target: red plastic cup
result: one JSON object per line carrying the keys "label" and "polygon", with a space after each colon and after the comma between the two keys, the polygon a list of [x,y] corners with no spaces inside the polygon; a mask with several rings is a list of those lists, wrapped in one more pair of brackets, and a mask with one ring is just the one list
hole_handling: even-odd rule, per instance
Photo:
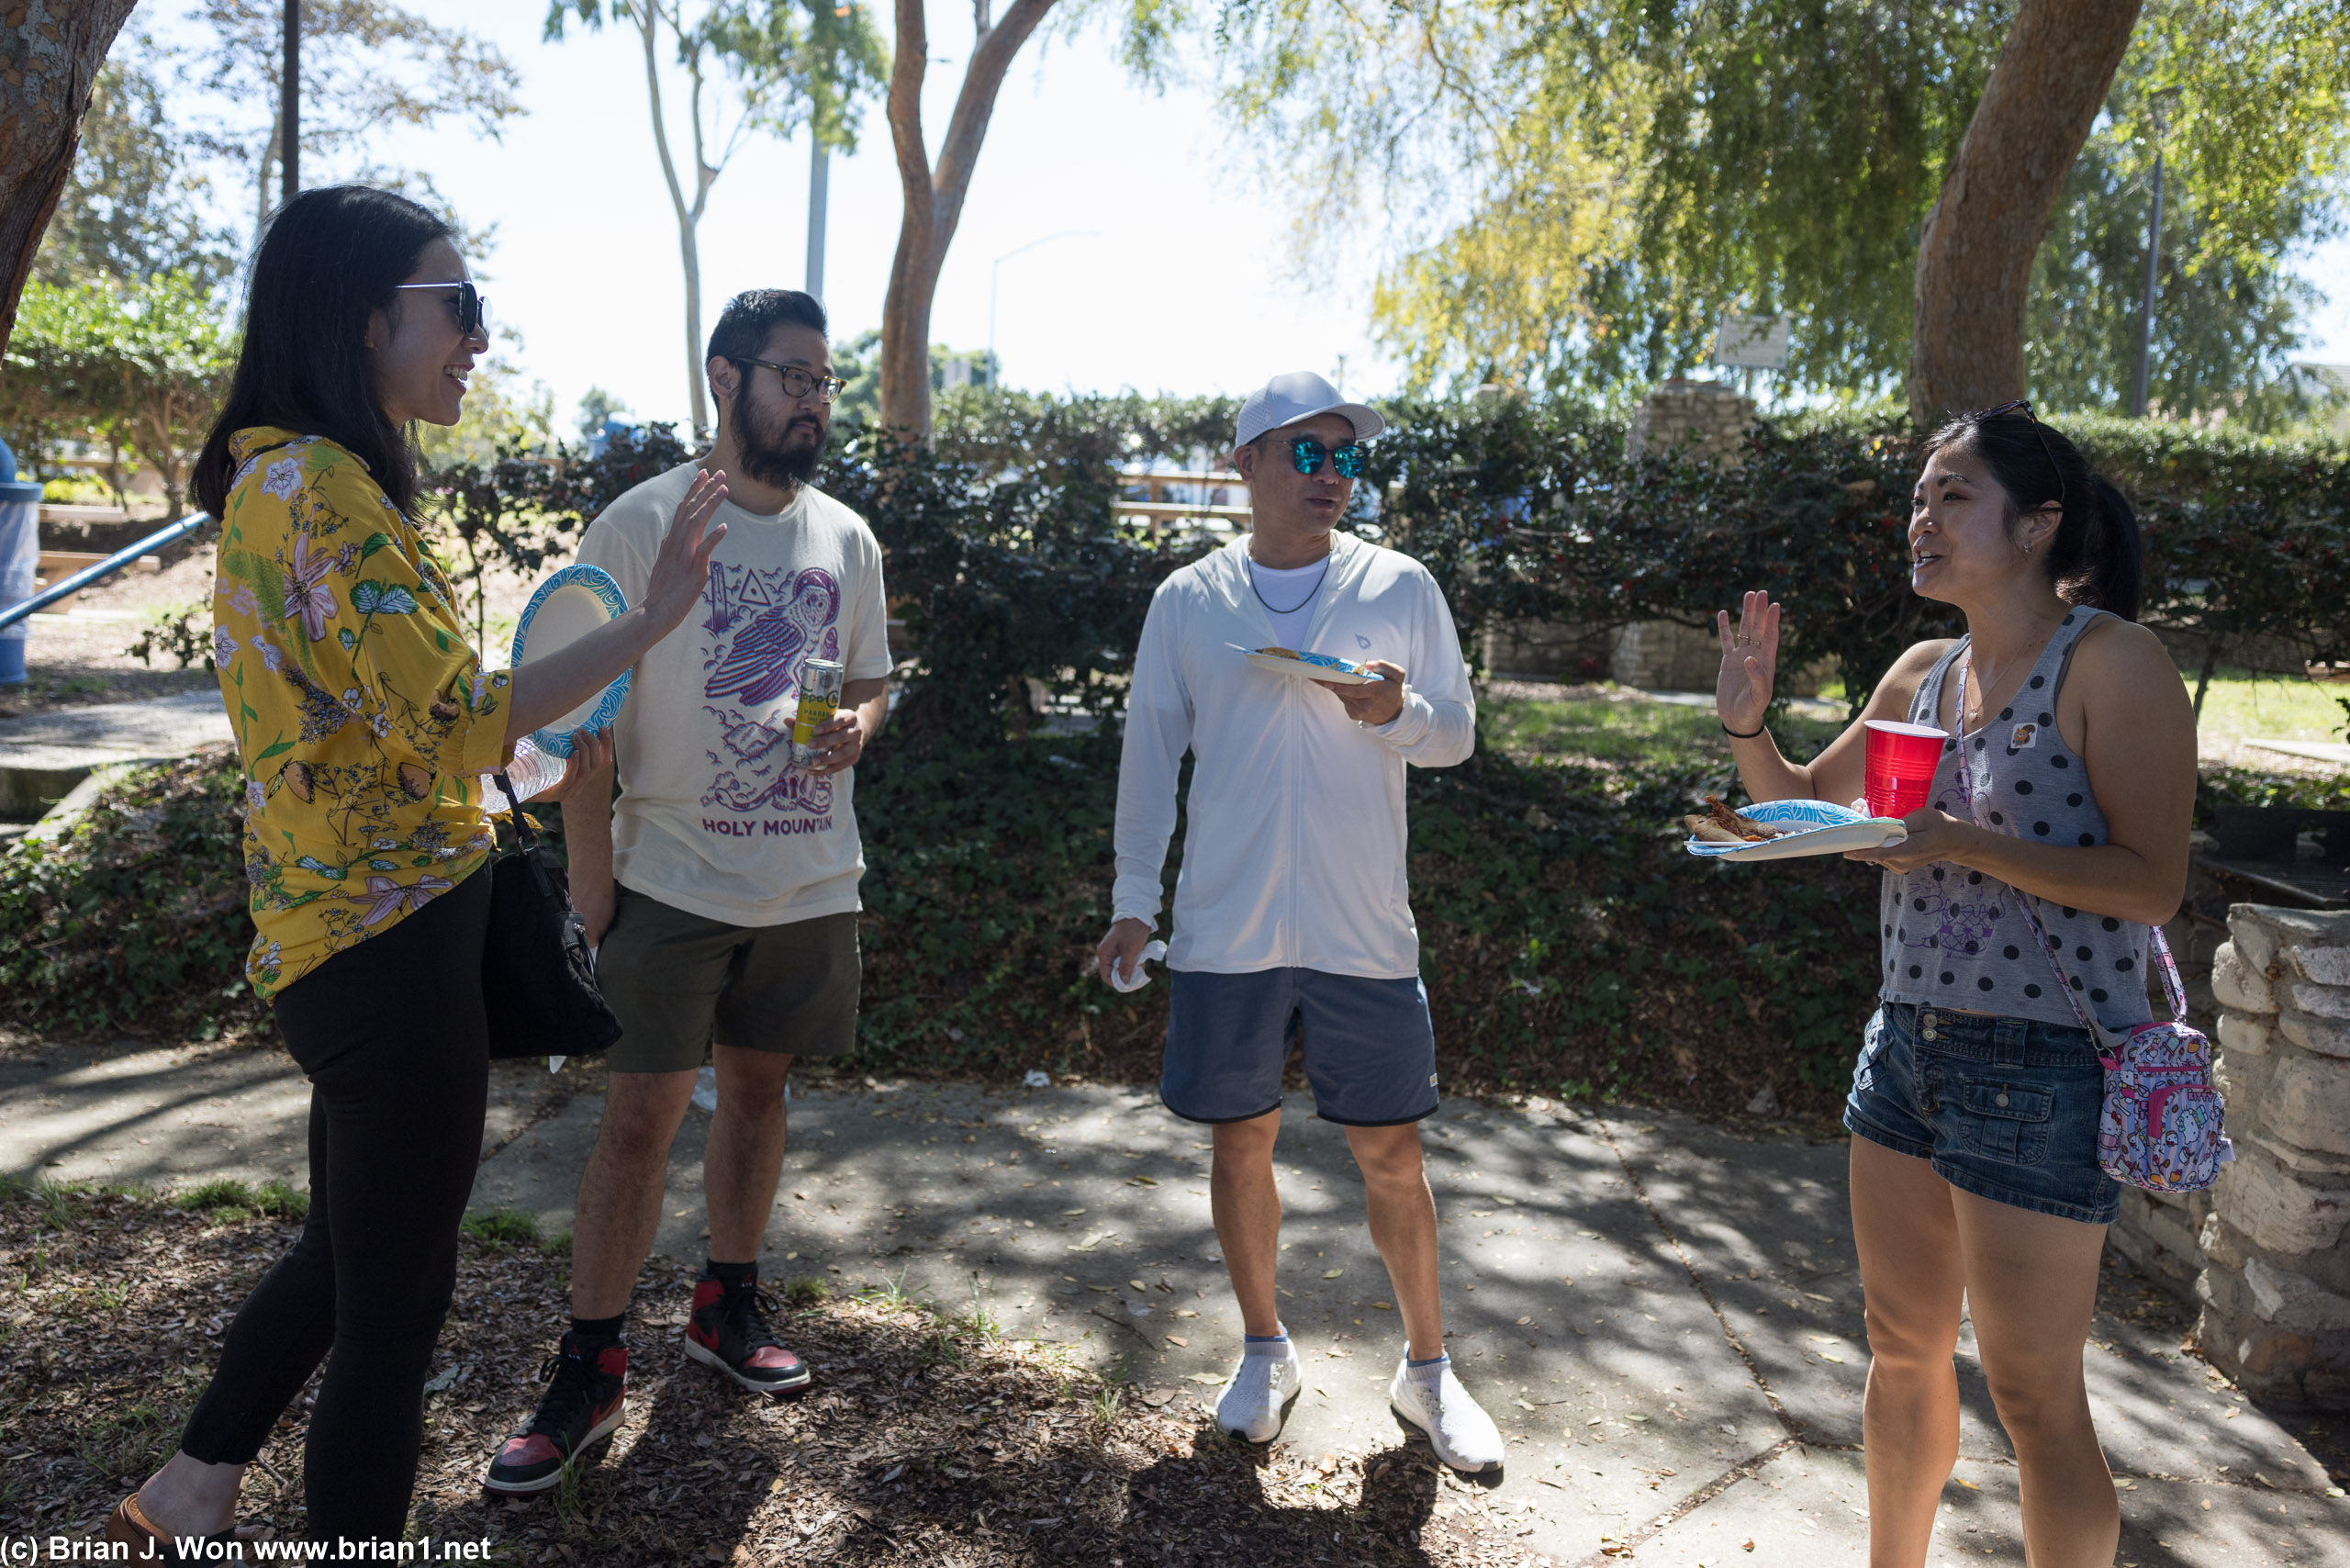
{"label": "red plastic cup", "polygon": [[1900,722],[1869,721],[1865,722],[1864,790],[1867,809],[1872,817],[1902,817],[1927,805],[1949,734],[1936,728]]}

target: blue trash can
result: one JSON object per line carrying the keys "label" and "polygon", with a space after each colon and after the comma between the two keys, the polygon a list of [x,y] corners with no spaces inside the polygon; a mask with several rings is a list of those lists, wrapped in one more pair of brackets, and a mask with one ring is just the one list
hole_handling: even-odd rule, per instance
{"label": "blue trash can", "polygon": [[[38,482],[17,480],[16,457],[4,440],[0,442],[0,610],[5,610],[34,596],[39,557],[39,516],[42,487]],[[28,620],[0,631],[0,687],[22,686],[27,681],[26,651],[29,623]]]}

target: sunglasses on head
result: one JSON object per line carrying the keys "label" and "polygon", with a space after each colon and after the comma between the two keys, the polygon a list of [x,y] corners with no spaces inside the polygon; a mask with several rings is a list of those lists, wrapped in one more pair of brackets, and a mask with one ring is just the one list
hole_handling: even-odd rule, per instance
{"label": "sunglasses on head", "polygon": [[396,290],[454,290],[453,302],[461,333],[467,337],[475,336],[486,326],[487,308],[487,300],[471,282],[395,285]]}
{"label": "sunglasses on head", "polygon": [[1367,449],[1360,441],[1350,441],[1333,449],[1316,438],[1297,438],[1288,442],[1293,466],[1299,474],[1309,476],[1317,473],[1325,461],[1328,461],[1337,476],[1351,479],[1360,476],[1367,460]]}
{"label": "sunglasses on head", "polygon": [[847,383],[836,375],[818,375],[800,367],[785,365],[762,360],[738,357],[733,360],[738,365],[768,367],[778,371],[783,390],[787,396],[795,399],[807,399],[813,396],[817,401],[828,405],[834,401]]}
{"label": "sunglasses on head", "polygon": [[2064,474],[2047,441],[2044,428],[2037,419],[2028,400],[2018,398],[1968,416],[1972,421],[1979,423],[2012,412],[2020,412],[2031,422],[2055,475],[2059,487],[2058,504],[2062,510],[2067,499]]}

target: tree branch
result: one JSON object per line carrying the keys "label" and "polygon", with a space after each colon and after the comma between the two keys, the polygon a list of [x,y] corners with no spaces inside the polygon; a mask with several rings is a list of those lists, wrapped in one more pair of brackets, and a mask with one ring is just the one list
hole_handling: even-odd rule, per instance
{"label": "tree branch", "polygon": [[959,220],[959,215],[1002,80],[1023,45],[1058,0],[1016,0],[1002,19],[977,40],[940,151],[934,181],[936,201],[930,242],[936,262],[941,263]]}

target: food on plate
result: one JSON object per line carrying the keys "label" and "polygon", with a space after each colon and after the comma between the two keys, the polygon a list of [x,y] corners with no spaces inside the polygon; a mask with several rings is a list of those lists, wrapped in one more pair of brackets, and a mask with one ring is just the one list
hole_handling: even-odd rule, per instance
{"label": "food on plate", "polygon": [[1715,796],[1707,796],[1706,812],[1687,814],[1684,820],[1693,837],[1707,843],[1752,843],[1785,835],[1792,830],[1783,826],[1759,822],[1738,813]]}
{"label": "food on plate", "polygon": [[1298,651],[1278,646],[1270,646],[1253,650],[1258,654],[1285,658],[1352,675],[1369,677],[1371,673],[1364,666],[1334,656]]}

